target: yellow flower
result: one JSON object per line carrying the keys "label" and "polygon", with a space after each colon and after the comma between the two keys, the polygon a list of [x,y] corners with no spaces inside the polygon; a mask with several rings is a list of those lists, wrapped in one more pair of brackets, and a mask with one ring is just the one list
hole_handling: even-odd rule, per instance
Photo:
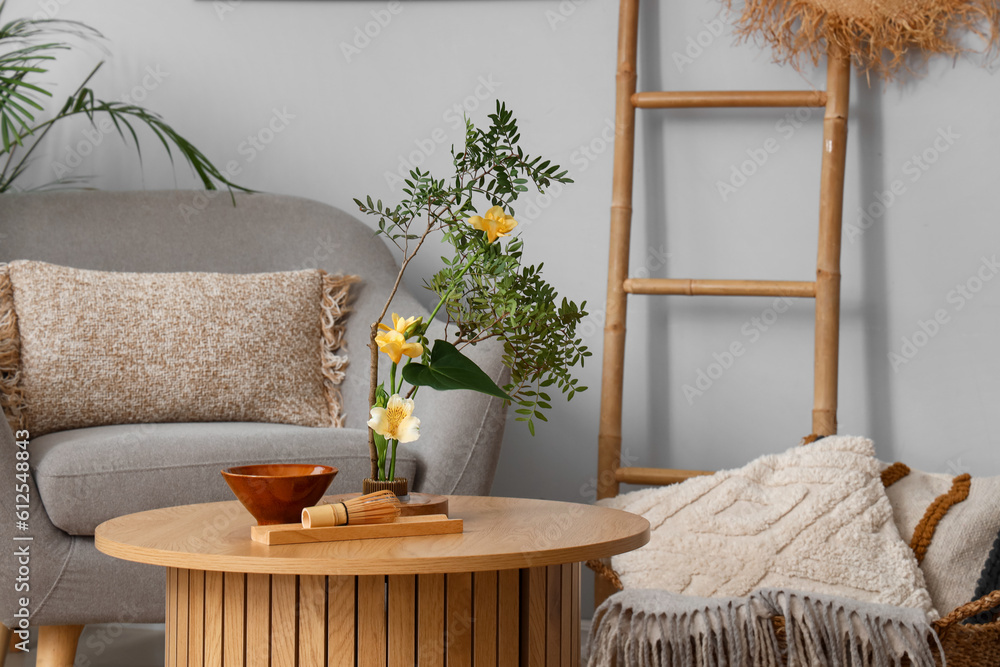
{"label": "yellow flower", "polygon": [[509,236],[510,232],[519,224],[514,218],[506,215],[501,206],[494,206],[487,211],[485,218],[478,216],[473,216],[468,219],[468,223],[475,228],[486,232],[489,243],[493,243],[497,238]]}
{"label": "yellow flower", "polygon": [[403,318],[395,313],[392,313],[393,325],[391,328],[383,323],[379,323],[378,328],[387,331],[395,331],[407,337],[407,330],[412,326],[422,320],[422,317],[414,316],[416,317]]}
{"label": "yellow flower", "polygon": [[423,351],[422,345],[418,342],[407,342],[403,334],[391,328],[390,330],[378,333],[375,339],[378,346],[381,351],[386,353],[394,363],[399,363],[403,355],[413,358],[422,355]]}
{"label": "yellow flower", "polygon": [[367,423],[372,430],[387,439],[405,443],[416,441],[419,437],[420,420],[412,415],[415,402],[411,399],[404,399],[398,394],[394,394],[389,398],[386,408],[376,407],[371,408],[371,418]]}

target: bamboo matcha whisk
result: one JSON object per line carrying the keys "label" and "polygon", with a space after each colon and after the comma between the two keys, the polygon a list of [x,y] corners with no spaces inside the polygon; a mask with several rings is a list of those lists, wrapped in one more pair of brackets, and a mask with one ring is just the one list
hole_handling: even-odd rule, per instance
{"label": "bamboo matcha whisk", "polygon": [[304,528],[311,528],[346,525],[376,524],[393,522],[400,514],[400,502],[391,491],[383,490],[337,503],[306,508],[302,512],[302,524]]}

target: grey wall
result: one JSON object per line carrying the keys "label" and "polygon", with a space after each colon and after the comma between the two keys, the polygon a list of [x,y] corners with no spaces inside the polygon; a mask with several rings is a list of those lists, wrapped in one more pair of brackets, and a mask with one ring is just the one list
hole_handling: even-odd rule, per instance
{"label": "grey wall", "polygon": [[[352,197],[367,194],[394,199],[384,173],[414,151],[432,152],[423,165],[445,167],[445,143],[461,140],[458,122],[463,106],[480,122],[496,96],[508,101],[521,119],[524,145],[566,165],[577,183],[547,197],[533,197],[518,212],[531,261],[545,261],[549,278],[564,295],[591,303],[592,316],[582,330],[596,354],[581,375],[592,390],[556,408],[535,439],[513,421],[508,428],[495,494],[590,500],[595,466],[610,186],[617,4],[608,0],[511,0],[372,2],[345,1],[15,0],[7,16],[41,13],[90,22],[108,35],[113,56],[94,84],[105,98],[129,95],[160,112],[218,163],[239,169],[238,180],[254,188],[309,197],[350,210]],[[1000,394],[1000,354],[993,340],[1000,313],[998,189],[1000,141],[1000,76],[964,58],[933,63],[923,80],[902,85],[855,80],[852,95],[845,220],[840,432],[872,435],[883,458],[929,470],[1000,472],[993,417]],[[632,274],[653,276],[812,279],[815,265],[821,111],[644,112],[639,123]],[[813,309],[809,300],[774,306],[769,299],[653,300],[646,296],[630,302],[625,419],[625,451],[640,465],[705,468],[734,467],[759,454],[787,448],[810,430]],[[714,2],[645,2],[641,29],[640,88],[822,88],[823,70],[780,68],[755,46],[735,46]],[[109,137],[71,173],[98,174],[101,188],[188,187],[192,182],[179,170],[176,179],[150,141],[142,171],[133,155]],[[85,138],[82,127],[65,126],[51,136],[31,180],[43,183]],[[49,77],[69,85],[102,55],[93,48]],[[414,286],[436,266],[431,251],[410,279]],[[750,173],[723,196],[718,182],[729,182],[735,169]],[[730,364],[723,353],[736,341],[747,350]],[[695,395],[700,371],[717,377]],[[255,150],[247,138],[262,133],[270,142]],[[352,43],[367,28],[377,36]],[[432,433],[415,446],[434,446]],[[764,143],[776,151],[760,159]]]}

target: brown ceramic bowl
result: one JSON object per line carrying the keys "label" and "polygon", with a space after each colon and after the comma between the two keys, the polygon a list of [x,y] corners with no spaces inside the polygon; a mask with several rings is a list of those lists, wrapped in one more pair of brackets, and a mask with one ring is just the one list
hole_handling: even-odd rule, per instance
{"label": "brown ceramic bowl", "polygon": [[259,525],[268,525],[300,522],[302,509],[315,506],[322,497],[339,470],[331,466],[308,464],[259,464],[233,467],[222,471],[222,475],[238,499],[257,521]]}

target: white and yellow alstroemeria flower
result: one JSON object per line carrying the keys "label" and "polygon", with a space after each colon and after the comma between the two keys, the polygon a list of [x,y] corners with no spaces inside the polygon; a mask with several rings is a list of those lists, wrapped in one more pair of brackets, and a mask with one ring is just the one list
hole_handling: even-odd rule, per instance
{"label": "white and yellow alstroemeria flower", "polygon": [[415,402],[411,399],[404,399],[398,394],[394,394],[389,398],[386,408],[376,407],[371,408],[371,418],[368,422],[368,426],[375,432],[389,440],[396,440],[401,443],[415,442],[419,437],[420,420],[412,415]]}
{"label": "white and yellow alstroemeria flower", "polygon": [[413,358],[423,355],[423,346],[418,342],[407,342],[403,334],[393,329],[390,330],[381,332],[376,335],[375,341],[381,351],[387,354],[394,363],[399,363],[403,355]]}
{"label": "white and yellow alstroemeria flower", "polygon": [[381,323],[378,324],[378,329],[386,331],[395,331],[407,337],[407,330],[422,320],[422,317],[417,316],[406,318],[400,317],[397,313],[392,313],[393,326],[390,327],[385,324]]}
{"label": "white and yellow alstroemeria flower", "polygon": [[470,217],[467,221],[472,227],[486,232],[488,238],[488,242],[492,244],[497,238],[509,236],[510,232],[519,224],[513,217],[505,215],[503,208],[499,206],[494,206],[487,211],[485,217],[475,216]]}

